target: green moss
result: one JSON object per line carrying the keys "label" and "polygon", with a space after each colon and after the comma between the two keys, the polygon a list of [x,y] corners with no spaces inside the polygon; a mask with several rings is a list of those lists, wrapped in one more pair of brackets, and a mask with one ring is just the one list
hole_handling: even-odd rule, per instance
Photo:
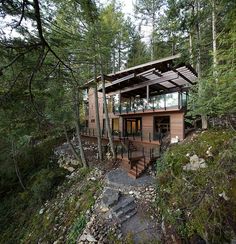
{"label": "green moss", "polygon": [[[171,225],[180,236],[187,239],[193,235],[197,234],[211,242],[221,242],[230,239],[234,223],[236,223],[235,219],[227,223],[228,216],[231,216],[234,211],[224,207],[230,202],[219,196],[223,193],[227,196],[233,195],[229,198],[234,198],[234,193],[229,189],[234,189],[232,180],[236,175],[236,167],[235,163],[236,153],[236,140],[231,139],[236,136],[234,131],[210,130],[201,133],[193,139],[189,140],[184,143],[172,146],[157,163],[157,175],[158,183],[157,188],[159,196],[157,202],[160,212],[160,219],[164,218],[166,224]],[[200,157],[205,159],[208,168],[200,169],[193,171],[184,171],[183,166],[189,162],[189,158],[187,154],[191,155],[196,154]],[[211,146],[212,157],[208,157],[206,152]]]}

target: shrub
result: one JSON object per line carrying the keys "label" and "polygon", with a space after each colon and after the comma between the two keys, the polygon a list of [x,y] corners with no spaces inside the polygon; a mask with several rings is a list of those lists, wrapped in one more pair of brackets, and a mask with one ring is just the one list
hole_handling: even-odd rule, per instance
{"label": "shrub", "polygon": [[38,201],[42,202],[52,196],[53,188],[60,183],[60,181],[64,178],[64,174],[62,170],[58,169],[53,169],[55,170],[49,169],[43,169],[33,175],[33,183],[32,183],[30,191],[32,192],[33,199],[36,201]]}

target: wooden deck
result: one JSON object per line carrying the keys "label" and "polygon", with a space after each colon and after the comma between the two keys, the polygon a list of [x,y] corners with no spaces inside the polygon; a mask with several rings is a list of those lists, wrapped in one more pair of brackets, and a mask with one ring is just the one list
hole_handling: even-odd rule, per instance
{"label": "wooden deck", "polygon": [[123,155],[123,157],[120,155],[116,158],[121,160],[121,167],[127,171],[129,176],[135,179],[141,176],[150,165],[160,157],[158,156],[152,157],[144,156],[143,157],[142,152],[136,152],[130,159],[127,154]]}
{"label": "wooden deck", "polygon": [[[133,138],[133,137],[129,138],[125,137],[113,136],[113,140],[115,145],[116,159],[121,160],[121,167],[127,170],[129,176],[135,179],[141,176],[150,165],[160,157],[160,142],[158,141],[140,140],[142,139],[137,137]],[[81,134],[85,138],[90,139],[96,141],[98,136],[91,134],[93,135]],[[108,143],[108,138],[106,137],[102,137],[103,142]]]}

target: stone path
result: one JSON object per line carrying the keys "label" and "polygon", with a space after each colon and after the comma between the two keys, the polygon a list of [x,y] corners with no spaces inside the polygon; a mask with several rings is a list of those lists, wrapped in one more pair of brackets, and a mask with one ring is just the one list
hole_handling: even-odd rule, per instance
{"label": "stone path", "polygon": [[[110,187],[109,189],[114,192],[116,192],[117,197],[119,191],[119,200],[116,199],[116,202],[111,210],[114,216],[118,218],[118,222],[121,223],[121,230],[122,236],[131,235],[133,239],[134,243],[148,243],[159,240],[159,233],[160,229],[157,223],[157,221],[146,213],[148,207],[151,203],[155,201],[155,187],[154,189],[155,182],[154,178],[149,175],[144,175],[136,180],[129,177],[126,171],[122,169],[118,168],[107,173],[105,177],[105,181],[106,187]],[[143,205],[144,203],[144,208],[139,206],[141,201]]]}
{"label": "stone path", "polygon": [[111,210],[111,211],[113,215],[116,219],[119,224],[122,224],[133,216],[137,213],[135,201],[134,197],[130,196],[124,196],[120,198],[118,202]]}
{"label": "stone path", "polygon": [[151,204],[151,203],[155,201],[155,189],[154,187],[155,181],[150,175],[145,175],[135,180],[129,177],[125,171],[121,169],[115,169],[106,174],[104,182],[104,188],[102,193],[95,204],[93,213],[83,233],[78,240],[78,243],[110,243],[109,236],[112,232],[113,237],[120,240],[122,244],[127,235],[132,236],[134,243],[148,243],[159,240],[159,228],[155,219],[147,211]]}
{"label": "stone path", "polygon": [[155,181],[154,178],[149,175],[143,175],[142,177],[135,179],[132,178],[128,176],[128,173],[124,170],[120,168],[117,168],[107,173],[105,180],[108,185],[113,186],[119,188],[124,188],[128,189],[139,187],[143,187],[147,186],[154,185]]}

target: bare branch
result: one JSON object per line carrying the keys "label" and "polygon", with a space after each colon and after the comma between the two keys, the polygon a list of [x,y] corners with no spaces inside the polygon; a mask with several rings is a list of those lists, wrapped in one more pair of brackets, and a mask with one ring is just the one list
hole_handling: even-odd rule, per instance
{"label": "bare branch", "polygon": [[15,28],[21,25],[21,23],[24,17],[25,11],[25,4],[26,4],[25,0],[23,0],[22,3],[22,8],[20,21],[15,25]]}
{"label": "bare branch", "polygon": [[32,83],[35,76],[38,71],[43,64],[44,61],[49,51],[48,49],[44,55],[44,49],[45,51],[44,47],[43,49],[39,56],[35,67],[31,73],[28,84],[28,88],[30,96],[30,100],[34,108],[34,109],[39,116],[43,117],[42,113],[39,111],[35,103],[34,98],[32,91]]}

